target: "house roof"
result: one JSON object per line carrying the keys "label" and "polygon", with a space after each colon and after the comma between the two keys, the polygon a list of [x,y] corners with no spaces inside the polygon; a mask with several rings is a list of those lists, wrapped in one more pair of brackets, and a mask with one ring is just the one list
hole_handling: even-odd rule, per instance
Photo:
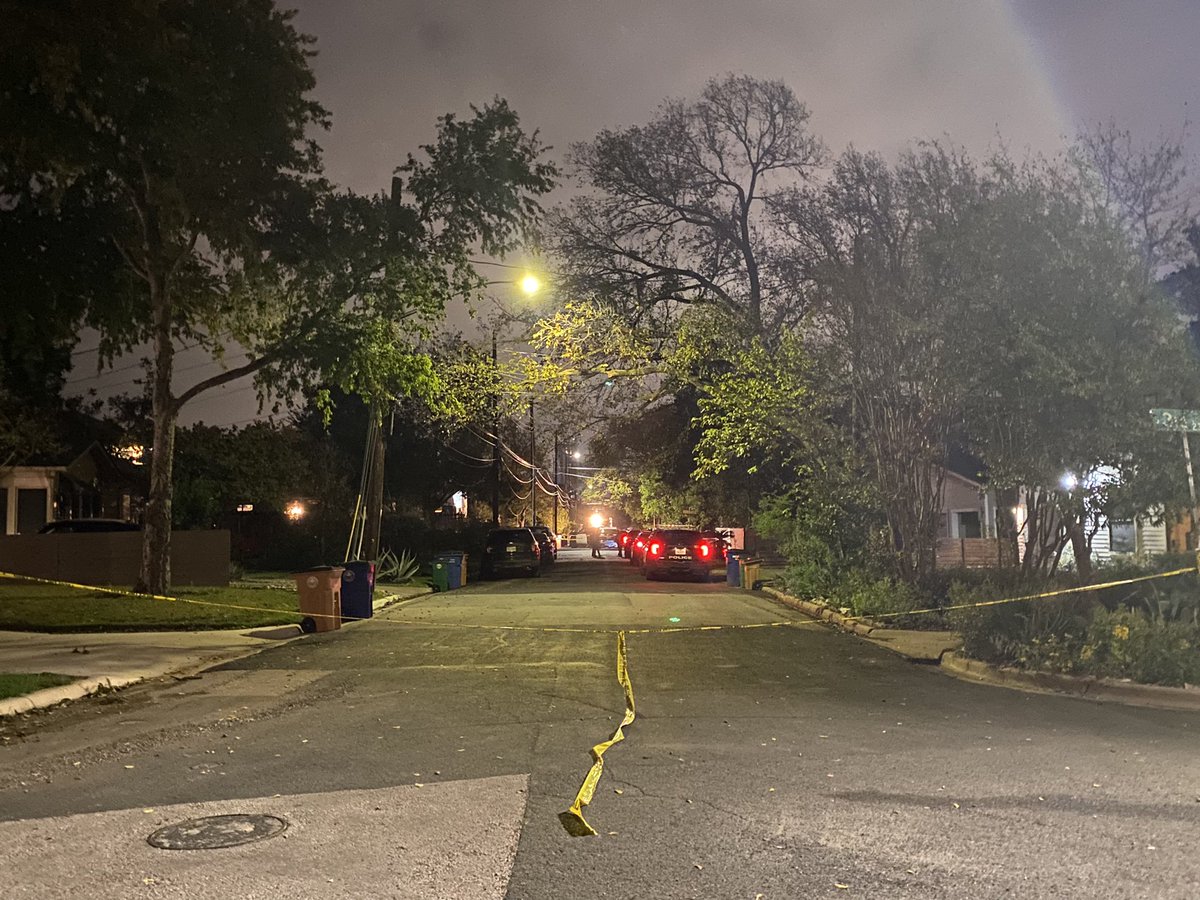
{"label": "house roof", "polygon": [[951,447],[947,456],[946,468],[947,472],[975,485],[981,486],[987,482],[987,468],[983,461],[972,455],[961,447]]}

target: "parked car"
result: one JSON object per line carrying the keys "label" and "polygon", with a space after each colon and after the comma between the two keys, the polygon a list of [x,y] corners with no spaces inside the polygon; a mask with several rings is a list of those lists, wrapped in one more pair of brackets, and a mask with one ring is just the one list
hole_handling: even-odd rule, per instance
{"label": "parked car", "polygon": [[628,556],[632,563],[639,566],[643,564],[647,542],[650,532],[644,531],[636,531],[631,538],[630,543],[630,550]]}
{"label": "parked car", "polygon": [[606,527],[601,529],[600,534],[600,545],[601,549],[616,550],[619,546],[618,539],[619,531],[618,529]]}
{"label": "parked car", "polygon": [[117,519],[91,518],[55,520],[42,526],[37,533],[44,534],[87,533],[112,532],[134,532],[142,530],[138,524]]}
{"label": "parked car", "polygon": [[727,553],[730,546],[728,541],[721,533],[714,531],[705,531],[701,533],[702,538],[708,542],[713,549],[714,553],[714,560],[721,563],[727,562]]}
{"label": "parked car", "polygon": [[661,529],[653,531],[647,538],[643,571],[648,580],[671,576],[683,576],[706,582],[710,579],[711,569],[717,561],[713,546],[697,530],[671,529]]}
{"label": "parked car", "polygon": [[557,541],[549,526],[539,525],[529,527],[538,541],[541,553],[541,561],[544,566],[556,562],[558,550]]}
{"label": "parked car", "polygon": [[502,574],[523,574],[536,577],[540,572],[541,558],[541,548],[537,538],[529,528],[502,528],[490,530],[485,542],[482,570],[484,577],[495,577]]}
{"label": "parked car", "polygon": [[628,528],[621,531],[617,536],[617,551],[619,557],[629,558],[630,550],[633,538],[638,529]]}

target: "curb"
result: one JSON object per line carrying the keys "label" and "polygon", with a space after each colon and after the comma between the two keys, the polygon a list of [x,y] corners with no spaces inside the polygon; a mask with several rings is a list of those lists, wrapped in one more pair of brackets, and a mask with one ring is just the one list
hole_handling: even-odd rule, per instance
{"label": "curb", "polygon": [[378,600],[373,603],[373,614],[377,614],[381,611],[396,605],[434,593],[432,586],[423,586],[425,587],[415,588],[413,592],[389,597],[384,600]]}
{"label": "curb", "polygon": [[832,607],[812,601],[799,599],[769,586],[764,586],[761,590],[781,604],[801,612],[813,618],[825,621],[849,633],[864,637],[872,633],[876,627],[861,620],[848,617]]}
{"label": "curb", "polygon": [[0,701],[0,719],[54,706],[62,703],[80,699],[104,691],[114,690],[141,683],[146,680],[146,676],[105,676],[89,678],[58,687],[44,689],[28,694]]}
{"label": "curb", "polygon": [[1149,685],[1043,672],[1031,672],[999,667],[977,660],[964,657],[954,652],[948,652],[942,655],[940,666],[948,675],[976,682],[1022,690],[1071,695],[1086,699],[1168,709],[1200,711],[1200,690],[1156,685]]}

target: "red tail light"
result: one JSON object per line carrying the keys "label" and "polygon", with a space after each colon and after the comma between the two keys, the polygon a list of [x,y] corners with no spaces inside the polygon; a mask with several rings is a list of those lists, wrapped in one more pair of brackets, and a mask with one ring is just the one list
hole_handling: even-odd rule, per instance
{"label": "red tail light", "polygon": [[650,543],[649,552],[650,556],[658,557],[661,553],[662,549],[662,545],[657,542]]}
{"label": "red tail light", "polygon": [[644,542],[641,540],[637,540],[635,546],[640,549],[645,546]]}
{"label": "red tail light", "polygon": [[698,546],[700,556],[705,559],[709,558],[712,552],[710,547],[707,543],[701,542]]}
{"label": "red tail light", "polygon": [[620,542],[622,546],[627,545],[630,539],[630,535],[624,534],[620,536]]}

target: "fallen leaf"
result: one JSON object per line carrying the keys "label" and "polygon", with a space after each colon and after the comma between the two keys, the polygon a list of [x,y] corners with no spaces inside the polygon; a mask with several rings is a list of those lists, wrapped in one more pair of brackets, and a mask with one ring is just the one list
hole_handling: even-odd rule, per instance
{"label": "fallen leaf", "polygon": [[958,809],[960,808],[960,804],[956,802],[953,803],[953,807],[954,809]]}
{"label": "fallen leaf", "polygon": [[128,764],[123,767],[126,769],[133,769],[136,767],[132,764]]}
{"label": "fallen leaf", "polygon": [[623,793],[623,789],[616,788],[618,789],[614,789],[614,793],[620,795],[624,794]]}
{"label": "fallen leaf", "polygon": [[694,868],[698,870],[702,870],[703,869],[703,865],[699,864],[694,864]]}
{"label": "fallen leaf", "polygon": [[849,889],[849,885],[842,883],[838,883],[834,883],[835,888],[844,890]]}

